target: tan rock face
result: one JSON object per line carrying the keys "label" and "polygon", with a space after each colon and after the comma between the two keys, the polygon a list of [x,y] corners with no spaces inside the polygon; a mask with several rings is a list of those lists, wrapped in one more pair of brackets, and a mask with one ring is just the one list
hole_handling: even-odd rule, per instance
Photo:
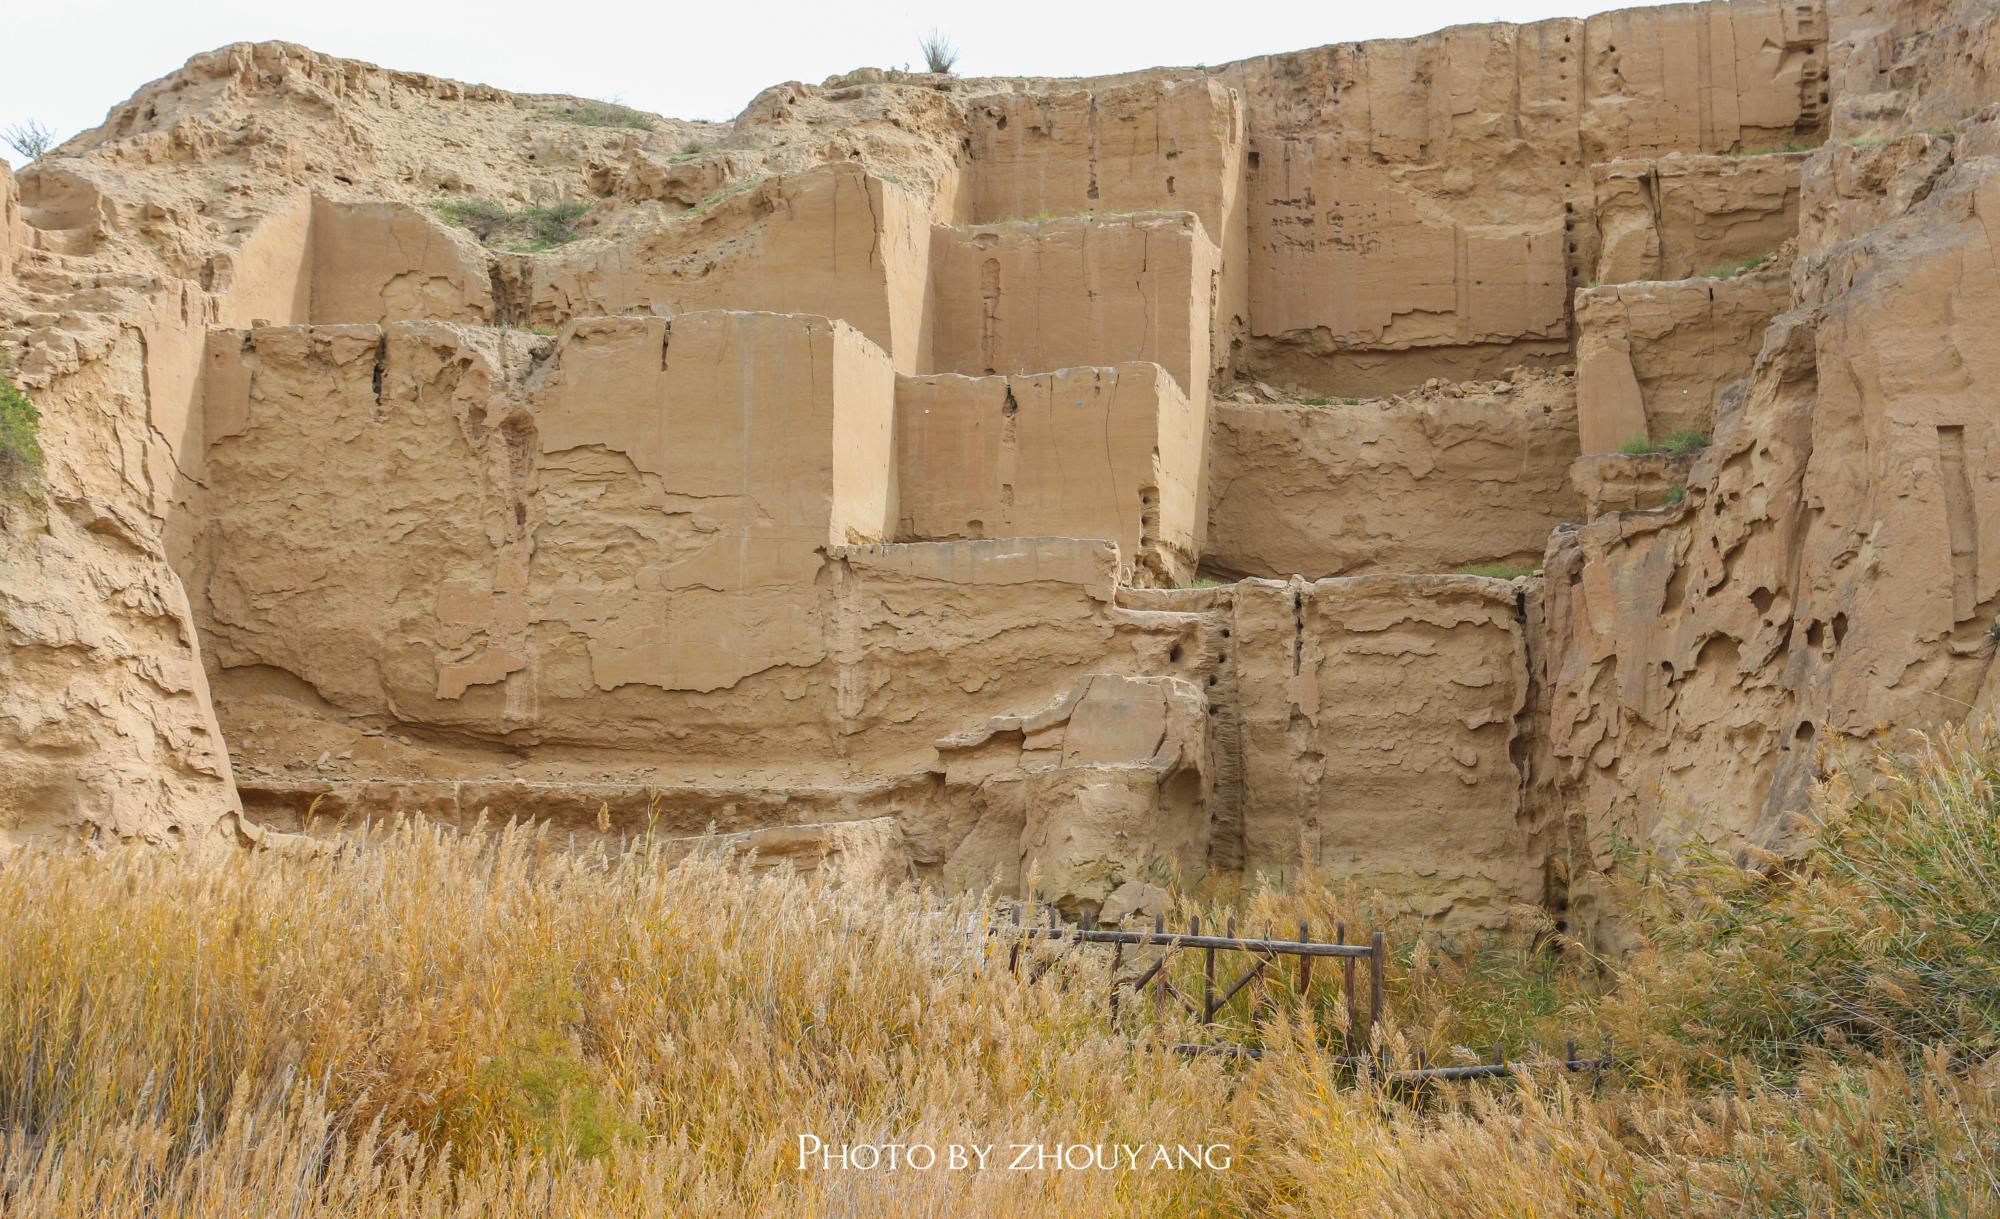
{"label": "tan rock face", "polygon": [[1770,255],[1798,231],[1801,171],[1809,153],[1748,150],[1753,155],[1673,157],[1616,161],[1592,167],[1598,251],[1593,282],[1613,285],[1636,280],[1675,280],[1734,268],[1737,263]]}
{"label": "tan rock face", "polygon": [[1535,566],[1552,528],[1575,515],[1566,471],[1576,454],[1575,397],[1570,379],[1556,375],[1465,386],[1462,393],[1308,405],[1217,404],[1211,436],[1211,514],[1205,560],[1213,570],[1271,578],[1300,574],[1312,578],[1373,572],[1448,572],[1467,565],[1501,563]]}
{"label": "tan rock face", "polygon": [[1159,365],[1135,363],[1101,369],[1071,369],[1054,375],[970,378],[952,375],[900,379],[896,395],[898,541],[1037,536],[1078,532],[1117,541],[1128,579],[1171,584],[1191,577],[1201,545],[1200,495],[1206,437],[1198,409]]}
{"label": "tan rock face", "polygon": [[0,842],[10,843],[76,833],[167,842],[203,836],[239,808],[227,753],[209,701],[194,624],[150,521],[88,501],[59,500],[50,505],[0,505],[0,774]]}
{"label": "tan rock face", "polygon": [[1610,453],[1631,440],[1660,440],[1678,433],[1712,434],[1725,390],[1748,374],[1767,324],[1791,303],[1788,278],[1774,268],[1729,277],[1618,284],[1578,292],[1576,312],[1578,330],[1576,395],[1580,443],[1585,453]]}
{"label": "tan rock face", "polygon": [[1246,581],[1238,587],[1228,648],[1237,671],[1235,714],[1240,753],[1240,825],[1243,869],[1268,874],[1296,867],[1301,859],[1436,916],[1496,924],[1507,904],[1536,898],[1541,878],[1528,856],[1520,814],[1523,774],[1515,755],[1529,701],[1527,637],[1517,587],[1503,581],[1461,576],[1377,577],[1303,582]]}
{"label": "tan rock face", "polygon": [[[0,347],[44,412],[45,481],[0,512],[0,834],[174,840],[417,811],[450,822],[529,816],[584,834],[654,832],[856,881],[989,885],[1136,916],[1173,877],[1223,884],[1311,864],[1440,920],[1495,926],[1522,900],[1593,928],[1609,838],[1776,842],[1826,755],[1999,703],[2000,511],[1992,396],[1995,18],[1970,0],[1743,1],[1504,25],[1087,81],[945,80],[887,72],[766,89],[734,123],[595,128],[562,121],[569,98],[523,97],[267,43],[203,54],[50,158],[0,180]],[[457,221],[497,211],[568,218],[533,240],[481,236]],[[1698,459],[1615,454],[1630,439],[1711,433]],[[1539,564],[1545,575],[1505,581],[1448,573]]]}
{"label": "tan rock face", "polygon": [[[1991,699],[2000,583],[1993,554],[1996,496],[1987,335],[1997,281],[1980,216],[1999,179],[1990,116],[1963,121],[1942,156],[1930,136],[1823,150],[1805,169],[1812,222],[1801,244],[1795,306],[1771,325],[1741,402],[1726,406],[1712,447],[1693,467],[1683,508],[1603,518],[1554,539],[1548,562],[1550,742],[1558,763],[1558,811],[1567,820],[1577,876],[1588,872],[1612,831],[1650,839],[1706,838],[1781,844],[1824,755],[1973,715]],[[1930,60],[1919,78],[1951,97],[1963,83],[1957,53]],[[1990,36],[1991,12],[1953,10],[1983,40]],[[1854,182],[1881,181],[1882,195],[1855,194]]]}
{"label": "tan rock face", "polygon": [[932,361],[937,370],[979,375],[1033,371],[1111,361],[1145,360],[1162,365],[1194,401],[1206,400],[1209,372],[1209,307],[1219,254],[1195,216],[1166,215],[1097,220],[1070,219],[935,230],[931,251],[934,309]]}
{"label": "tan rock face", "polygon": [[1636,455],[1606,453],[1581,455],[1568,471],[1582,504],[1581,519],[1594,520],[1604,514],[1667,507],[1676,496],[1683,495],[1693,458],[1665,453]]}

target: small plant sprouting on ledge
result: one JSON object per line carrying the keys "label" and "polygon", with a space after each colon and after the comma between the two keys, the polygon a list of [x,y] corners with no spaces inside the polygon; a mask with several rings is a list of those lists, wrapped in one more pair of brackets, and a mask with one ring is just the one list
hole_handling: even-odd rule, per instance
{"label": "small plant sprouting on ledge", "polygon": [[1519,578],[1533,575],[1536,569],[1532,566],[1521,566],[1503,563],[1466,565],[1456,569],[1456,574],[1511,581]]}
{"label": "small plant sprouting on ledge", "polygon": [[1780,146],[1754,149],[1742,149],[1733,151],[1727,155],[1739,157],[1758,157],[1812,151],[1814,146],[1792,138]]}
{"label": "small plant sprouting on ledge", "polygon": [[958,58],[958,52],[945,35],[935,28],[920,40],[920,46],[928,71],[934,74],[950,75]]}
{"label": "small plant sprouting on ledge", "polygon": [[617,103],[585,101],[566,105],[540,108],[533,113],[537,118],[603,128],[620,128],[638,130],[652,130],[655,125],[654,119],[645,113]]}
{"label": "small plant sprouting on ledge", "polygon": [[15,385],[6,364],[0,364],[0,496],[23,495],[39,482],[43,463],[43,455],[39,439],[39,413],[27,394]]}
{"label": "small plant sprouting on ledge", "polygon": [[725,200],[750,190],[760,185],[769,179],[763,177],[742,181],[724,188],[694,205],[687,214],[699,214]]}
{"label": "small plant sprouting on ledge", "polygon": [[1988,627],[1988,636],[1996,641],[2000,641],[2000,619],[1998,619]]}
{"label": "small plant sprouting on ledge", "polygon": [[492,199],[443,200],[435,205],[436,212],[447,221],[471,232],[483,243],[491,245],[504,240],[502,248],[515,252],[538,252],[565,244],[578,238],[577,222],[589,212],[589,204],[570,202],[527,206],[516,211]]}
{"label": "small plant sprouting on ledge", "polygon": [[1771,255],[1768,253],[1753,255],[1712,267],[1700,274],[1699,278],[1716,279],[1731,279],[1741,275],[1759,266]]}
{"label": "small plant sprouting on ledge", "polygon": [[1686,484],[1677,482],[1668,488],[1663,500],[1663,506],[1670,508],[1678,507],[1686,500]]}
{"label": "small plant sprouting on ledge", "polygon": [[1326,397],[1308,397],[1300,400],[1300,405],[1315,407],[1321,407],[1331,405],[1331,399]]}
{"label": "small plant sprouting on ledge", "polygon": [[1678,431],[1657,442],[1643,436],[1632,438],[1619,447],[1619,453],[1632,456],[1665,455],[1682,458],[1691,457],[1705,450],[1711,444],[1711,438],[1705,433],[1693,431]]}
{"label": "small plant sprouting on ledge", "polygon": [[38,121],[31,119],[24,123],[7,128],[0,136],[19,155],[31,162],[45,155],[56,146],[54,133]]}
{"label": "small plant sprouting on ledge", "polygon": [[1173,587],[1178,590],[1192,590],[1217,588],[1225,586],[1231,582],[1211,577],[1202,576],[1183,582],[1176,583]]}

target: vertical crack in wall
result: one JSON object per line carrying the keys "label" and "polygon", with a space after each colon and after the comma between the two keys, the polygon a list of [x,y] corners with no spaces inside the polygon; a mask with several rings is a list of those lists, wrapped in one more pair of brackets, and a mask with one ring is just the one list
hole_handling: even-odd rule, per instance
{"label": "vertical crack in wall", "polygon": [[388,349],[388,337],[385,329],[378,338],[372,367],[371,382],[376,418],[380,419],[383,414],[383,405],[384,381]]}
{"label": "vertical crack in wall", "polygon": [[1953,622],[1964,622],[1977,610],[1978,525],[1967,468],[1963,426],[1939,426],[1937,430],[1940,471],[1948,536],[1952,583]]}
{"label": "vertical crack in wall", "polygon": [[1015,505],[1019,453],[1018,446],[1018,419],[1019,405],[1011,377],[1006,384],[1002,409],[1002,419],[997,458],[997,466],[1000,483],[1000,505],[1003,515],[1003,524],[1011,528],[1012,515]]}

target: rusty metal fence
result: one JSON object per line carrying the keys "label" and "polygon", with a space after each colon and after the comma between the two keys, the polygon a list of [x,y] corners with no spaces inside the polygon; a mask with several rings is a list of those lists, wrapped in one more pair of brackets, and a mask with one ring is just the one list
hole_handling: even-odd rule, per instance
{"label": "rusty metal fence", "polygon": [[[1150,1002],[1156,1016],[1164,1013],[1170,1001],[1205,1026],[1216,1026],[1242,995],[1242,1009],[1253,1026],[1273,1001],[1267,988],[1286,974],[1296,1002],[1309,1002],[1314,968],[1320,962],[1337,971],[1339,1004],[1345,1013],[1344,1045],[1330,1061],[1353,1069],[1358,1077],[1401,1085],[1511,1077],[1528,1070],[1600,1071],[1612,1062],[1608,1053],[1580,1059],[1575,1041],[1568,1041],[1562,1059],[1509,1061],[1497,1046],[1490,1062],[1432,1066],[1420,1054],[1414,1066],[1392,1069],[1376,1036],[1383,1017],[1388,950],[1385,932],[1370,932],[1365,943],[1348,943],[1345,924],[1335,924],[1331,940],[1315,940],[1310,923],[1300,922],[1296,939],[1276,939],[1267,925],[1261,936],[1240,936],[1233,919],[1205,934],[1200,917],[1191,917],[1185,931],[1169,929],[1163,915],[1147,930],[1097,926],[1088,911],[1079,924],[1066,924],[1054,906],[1044,906],[1029,920],[1021,903],[1013,903],[1006,916],[988,923],[986,933],[1007,943],[1007,967],[1033,986],[1065,962],[1074,962],[1087,946],[1109,946],[1106,1005],[1111,1027],[1120,1028],[1121,1011],[1130,1012],[1129,1002]],[[1177,1053],[1261,1058],[1263,1047],[1225,1041],[1174,1044]],[[1191,981],[1174,981],[1169,967],[1177,954],[1200,953],[1199,999]],[[1149,965],[1134,971],[1127,967],[1128,957],[1155,954]],[[1037,954],[1029,950],[1037,941],[1057,945],[1054,954]],[[1295,961],[1289,971],[1272,967],[1286,957]],[[1226,972],[1218,979],[1218,963],[1226,963]]]}

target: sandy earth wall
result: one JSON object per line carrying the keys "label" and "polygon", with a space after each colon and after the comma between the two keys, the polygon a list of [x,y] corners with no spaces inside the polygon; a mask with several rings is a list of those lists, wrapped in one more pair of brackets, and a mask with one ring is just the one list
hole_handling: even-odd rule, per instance
{"label": "sandy earth wall", "polygon": [[[4,518],[0,767],[19,791],[12,829],[173,838],[221,823],[245,784],[290,801],[320,781],[373,779],[464,813],[503,767],[580,825],[588,791],[682,792],[691,819],[741,784],[799,791],[802,826],[896,819],[914,875],[1053,874],[1081,901],[1133,875],[1109,843],[1233,875],[1316,861],[1443,917],[1490,923],[1514,899],[1578,908],[1609,839],[1786,843],[1786,818],[1831,753],[1993,708],[2000,585],[1991,384],[1994,28],[1986,5],[1837,1],[1678,6],[1310,51],[1098,81],[775,87],[687,164],[657,135],[527,130],[520,98],[277,47],[227,49],[144,91],[74,151],[21,176],[19,242],[0,241],[0,334],[48,416],[49,496]],[[1533,558],[1521,539],[1560,520],[1541,584],[1388,575],[1210,589],[1131,589],[1118,574],[1181,509],[1145,503],[1145,429],[1118,433],[1080,537],[894,542],[925,507],[897,444],[905,386],[927,374],[1005,415],[1008,388],[1152,361],[1200,416],[1227,369],[1330,397],[1408,392],[1409,402],[1215,409],[1215,471],[1186,530],[1215,567],[1290,577]],[[1623,343],[1620,390],[1646,433],[1712,427],[1716,442],[1689,468],[1591,463],[1591,483],[1561,473],[1578,444],[1569,397],[1481,389],[1513,367],[1567,363],[1577,340],[1588,434],[1608,349]],[[484,250],[436,216],[437,199],[593,200],[590,236],[544,254]],[[1677,279],[1777,248],[1776,271],[1715,282]],[[842,320],[689,320],[719,306],[792,310]],[[879,841],[860,829],[801,835],[880,861]],[[1025,486],[965,455],[980,501]],[[1181,469],[1171,428],[1154,432],[1158,471]],[[732,833],[785,807],[741,800]],[[1685,503],[1651,499],[1668,475],[1686,483]]]}
{"label": "sandy earth wall", "polygon": [[1232,641],[1240,724],[1242,866],[1247,874],[1277,875],[1308,862],[1427,915],[1475,925],[1500,925],[1508,904],[1537,898],[1541,879],[1525,848],[1522,718],[1531,705],[1527,642],[1517,586],[1502,581],[1462,576],[1372,576],[1307,582],[1244,581],[1235,592]]}
{"label": "sandy earth wall", "polygon": [[[1046,696],[1085,663],[1117,666],[1121,625],[1105,615],[1117,553],[1104,543],[1057,540],[913,547],[875,546],[893,530],[893,374],[882,352],[844,324],[786,315],[714,313],[578,322],[557,339],[431,323],[219,332],[210,348],[206,522],[184,558],[220,681],[251,696],[294,690],[298,704],[333,716],[395,720],[472,738],[744,760],[751,741],[835,765],[853,743],[875,756],[918,750],[964,717],[963,703],[929,687],[907,651],[986,699]],[[330,466],[322,457],[329,441],[358,459]]]}
{"label": "sandy earth wall", "polygon": [[1584,453],[1608,453],[1633,440],[1661,440],[1676,433],[1713,434],[1725,391],[1748,374],[1769,322],[1792,304],[1789,274],[1776,268],[1727,278],[1617,284],[1579,291],[1576,306],[1578,333],[1576,383],[1580,445]]}
{"label": "sandy earth wall", "polygon": [[1204,563],[1215,572],[1271,578],[1300,574],[1310,579],[1375,572],[1447,572],[1477,564],[1536,565],[1551,529],[1575,515],[1567,469],[1577,452],[1576,400],[1570,378],[1526,375],[1518,381],[1477,384],[1404,400],[1294,405],[1216,403],[1211,432],[1211,509]]}
{"label": "sandy earth wall", "polygon": [[1094,219],[1072,218],[932,230],[933,371],[981,375],[1041,372],[1070,367],[1143,360],[1162,365],[1193,401],[1205,406],[1210,377],[1210,308],[1219,255],[1198,220],[1190,213]]}
{"label": "sandy earth wall", "polygon": [[905,541],[1071,535],[1116,541],[1128,580],[1170,584],[1191,579],[1204,532],[1198,499],[1206,456],[1205,419],[1159,365],[1134,363],[1045,374],[971,378],[954,375],[899,378],[896,400],[897,538]]}
{"label": "sandy earth wall", "polygon": [[1755,156],[1680,156],[1619,160],[1592,167],[1598,253],[1591,281],[1608,285],[1641,280],[1675,280],[1705,274],[1774,252],[1798,231],[1801,171],[1809,153],[1754,150]]}
{"label": "sandy earth wall", "polygon": [[[1550,739],[1575,876],[1603,864],[1609,835],[1670,843],[1690,836],[1784,847],[1810,784],[1829,758],[1991,710],[2000,694],[1992,626],[2000,611],[2000,487],[1996,475],[1990,324],[2000,289],[1983,220],[2000,186],[2000,140],[1989,108],[1995,28],[1990,10],[1974,5],[1920,13],[1858,5],[1842,8],[1834,29],[1843,57],[1860,57],[1884,87],[1837,114],[1836,137],[1806,168],[1807,215],[1794,274],[1795,306],[1771,325],[1740,404],[1726,411],[1678,509],[1606,517],[1553,539],[1548,565]],[[1906,120],[1932,125],[1958,115],[1946,133],[1869,134]],[[1885,189],[1857,195],[1851,185],[1868,180]],[[1915,29],[1936,20],[1935,38]]]}

